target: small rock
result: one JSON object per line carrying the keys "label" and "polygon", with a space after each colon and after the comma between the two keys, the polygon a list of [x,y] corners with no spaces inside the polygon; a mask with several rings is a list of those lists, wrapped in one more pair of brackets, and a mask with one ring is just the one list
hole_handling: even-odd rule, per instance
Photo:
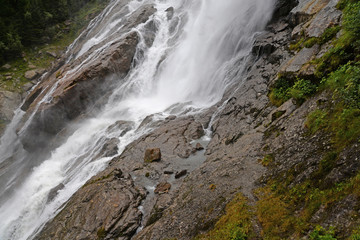
{"label": "small rock", "polygon": [[204,147],[199,143],[197,143],[195,147],[196,150],[199,151],[204,149]]}
{"label": "small rock", "polygon": [[30,80],[34,79],[37,75],[37,73],[33,70],[32,70],[25,72],[25,74],[24,75],[26,79]]}
{"label": "small rock", "polygon": [[170,20],[171,20],[174,14],[174,8],[172,7],[170,7],[165,10],[165,11],[167,14],[167,19]]}
{"label": "small rock", "polygon": [[6,76],[5,79],[7,80],[11,80],[12,78],[12,76]]}
{"label": "small rock", "polygon": [[46,69],[42,68],[38,68],[40,69],[35,69],[35,72],[40,75],[44,74],[46,71]]}
{"label": "small rock", "polygon": [[30,64],[27,66],[31,69],[35,69],[37,67],[35,65],[31,64]]}
{"label": "small rock", "polygon": [[4,69],[8,70],[12,67],[11,66],[10,64],[6,64],[1,67]]}
{"label": "small rock", "polygon": [[57,195],[59,193],[57,192],[61,190],[66,186],[62,183],[61,183],[52,189],[50,191],[48,195],[47,203],[48,201],[48,203],[51,202]]}
{"label": "small rock", "polygon": [[178,179],[186,175],[187,174],[187,170],[183,170],[181,171],[176,173],[175,175],[175,179]]}
{"label": "small rock", "polygon": [[164,170],[164,174],[169,175],[170,175],[174,173],[172,170]]}
{"label": "small rock", "polygon": [[22,86],[22,88],[25,92],[26,91],[30,90],[33,86],[34,84],[31,82],[29,82],[25,84]]}
{"label": "small rock", "polygon": [[54,57],[55,59],[57,56],[57,54],[55,52],[51,51],[49,51],[45,52],[50,56]]}
{"label": "small rock", "polygon": [[154,193],[159,194],[161,194],[168,193],[171,187],[171,184],[167,182],[162,182],[164,183],[159,183],[156,187],[154,191]]}
{"label": "small rock", "polygon": [[149,163],[156,161],[160,161],[161,159],[161,153],[160,148],[155,148],[153,149],[146,149],[144,159],[145,162],[151,162]]}
{"label": "small rock", "polygon": [[175,120],[176,118],[176,116],[175,115],[171,115],[167,117],[164,119],[167,121]]}
{"label": "small rock", "polygon": [[123,172],[119,169],[115,169],[114,172],[114,177],[119,179],[123,177]]}

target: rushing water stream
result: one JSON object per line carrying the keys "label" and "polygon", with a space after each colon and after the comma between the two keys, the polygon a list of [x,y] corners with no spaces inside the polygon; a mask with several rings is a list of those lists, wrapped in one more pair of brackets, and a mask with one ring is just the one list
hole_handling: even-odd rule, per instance
{"label": "rushing water stream", "polygon": [[[63,205],[89,178],[105,168],[110,157],[94,158],[99,152],[105,140],[114,137],[119,138],[119,155],[129,143],[152,130],[145,128],[137,129],[146,116],[155,114],[155,118],[162,119],[170,115],[194,114],[208,108],[221,100],[226,89],[240,84],[242,72],[256,36],[265,26],[271,16],[274,0],[162,0],[113,0],[100,16],[94,19],[82,36],[68,48],[68,62],[74,61],[82,55],[87,54],[83,61],[66,74],[72,74],[85,66],[92,61],[113,42],[127,33],[123,31],[124,19],[144,4],[154,4],[157,11],[148,21],[154,20],[157,30],[153,44],[149,48],[145,41],[146,23],[134,27],[131,31],[136,31],[141,38],[134,61],[136,63],[124,80],[120,81],[107,102],[96,116],[81,122],[70,137],[60,146],[54,150],[44,159],[38,159],[24,150],[15,132],[24,113],[18,109],[13,121],[8,127],[0,142],[0,239],[32,239],[45,223],[57,214]],[[106,130],[118,120],[132,121],[132,129],[120,138],[120,129]],[[52,189],[60,185],[64,186],[50,202],[48,196]],[[167,8],[174,7],[174,16],[169,20]]]}

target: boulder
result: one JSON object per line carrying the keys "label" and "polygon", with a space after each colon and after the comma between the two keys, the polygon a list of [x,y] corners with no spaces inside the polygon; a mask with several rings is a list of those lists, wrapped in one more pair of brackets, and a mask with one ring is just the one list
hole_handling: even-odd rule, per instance
{"label": "boulder", "polygon": [[168,20],[171,20],[173,18],[174,12],[174,8],[172,7],[170,7],[165,10],[167,17]]}
{"label": "boulder", "polygon": [[114,171],[101,176],[92,178],[76,193],[71,197],[62,211],[51,221],[46,225],[36,239],[40,240],[55,239],[116,239],[129,240],[140,225],[142,212],[138,209],[145,195],[144,191],[135,187],[132,179],[128,176],[123,176],[122,171]]}
{"label": "boulder", "polygon": [[50,56],[54,58],[57,58],[58,55],[53,51],[46,51],[46,53]]}
{"label": "boulder", "polygon": [[29,80],[33,80],[38,74],[37,72],[33,70],[28,70],[30,71],[25,72],[24,77]]}
{"label": "boulder", "polygon": [[154,193],[159,194],[161,194],[168,193],[171,187],[171,184],[167,182],[161,182],[163,183],[159,183],[156,187],[154,191]]}
{"label": "boulder", "polygon": [[308,63],[312,58],[314,58],[319,51],[320,50],[319,45],[314,45],[313,47],[309,48],[304,48],[294,56],[294,57],[284,64],[281,70],[283,72],[289,73],[293,73],[298,72],[302,68],[304,64]]}
{"label": "boulder", "polygon": [[195,147],[195,148],[197,151],[204,150],[204,147],[199,143],[197,143]]}
{"label": "boulder", "polygon": [[187,174],[187,170],[183,170],[176,172],[175,177],[175,179],[178,179],[186,175]]}
{"label": "boulder", "polygon": [[160,161],[161,159],[161,153],[160,148],[154,148],[152,149],[146,149],[144,159],[145,162],[149,162],[150,163],[156,161]]}

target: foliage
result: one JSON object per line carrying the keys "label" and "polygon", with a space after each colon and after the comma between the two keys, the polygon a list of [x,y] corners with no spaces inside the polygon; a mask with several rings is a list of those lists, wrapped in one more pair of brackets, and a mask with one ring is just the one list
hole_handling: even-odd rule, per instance
{"label": "foliage", "polygon": [[350,236],[349,240],[360,240],[360,227],[358,227],[354,229],[351,236]]}
{"label": "foliage", "polygon": [[313,134],[319,130],[322,129],[324,129],[327,125],[328,124],[327,119],[328,114],[326,111],[320,110],[319,109],[310,113],[307,118],[305,125],[310,131]]}
{"label": "foliage", "polygon": [[273,154],[269,154],[265,155],[263,159],[262,158],[261,162],[263,166],[268,166],[275,161],[274,156]]}
{"label": "foliage", "polygon": [[318,225],[319,226],[316,226],[314,230],[310,235],[310,239],[315,240],[335,240],[337,239],[332,236],[336,233],[335,232],[333,228],[331,228],[327,230],[322,227]]}
{"label": "foliage", "polygon": [[59,24],[72,17],[75,16],[78,11],[83,8],[85,4],[92,3],[103,4],[107,1],[95,0],[21,0],[15,1],[9,0],[5,0],[1,2],[0,15],[0,51],[1,55],[0,60],[0,64],[18,57],[25,47],[28,47],[48,42],[57,37],[57,34],[61,28]]}
{"label": "foliage", "polygon": [[316,92],[317,86],[309,80],[299,79],[298,77],[294,82],[291,78],[280,77],[275,83],[273,87],[269,96],[270,100],[274,105],[279,106],[286,101],[291,98],[295,99],[300,105],[304,100]]}
{"label": "foliage", "polygon": [[316,90],[316,85],[312,83],[312,82],[308,80],[298,79],[298,80],[294,85],[289,91],[290,96],[296,100],[297,102],[302,103],[307,97],[312,95]]}
{"label": "foliage", "polygon": [[206,234],[200,235],[195,238],[197,240],[205,240],[209,239],[214,240],[245,240],[249,238],[252,234],[252,229],[250,207],[247,203],[247,199],[239,193],[226,207],[226,214],[219,219],[215,225],[214,229]]}
{"label": "foliage", "polygon": [[360,67],[357,65],[353,65],[348,63],[335,72],[331,73],[329,77],[325,83],[334,93],[334,98],[340,99],[344,102],[346,106],[354,108],[360,108]]}

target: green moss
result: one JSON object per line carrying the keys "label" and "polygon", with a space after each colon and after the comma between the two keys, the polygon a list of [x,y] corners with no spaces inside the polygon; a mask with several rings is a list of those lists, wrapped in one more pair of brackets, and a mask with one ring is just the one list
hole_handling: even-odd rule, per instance
{"label": "green moss", "polygon": [[163,214],[163,210],[158,208],[158,206],[157,208],[156,206],[152,209],[151,214],[146,224],[146,226],[148,226],[154,223],[161,218]]}
{"label": "green moss", "polygon": [[97,234],[98,240],[103,240],[106,236],[107,233],[106,232],[104,227],[102,227],[98,229]]}
{"label": "green moss", "polygon": [[199,235],[194,239],[199,240],[243,240],[251,238],[252,234],[252,225],[251,221],[252,217],[251,211],[251,207],[248,205],[247,200],[242,194],[238,194],[226,207],[226,212],[217,222],[212,230],[206,234]]}
{"label": "green moss", "polygon": [[360,227],[358,227],[354,229],[351,236],[350,236],[349,240],[360,240]]}
{"label": "green moss", "polygon": [[268,166],[274,162],[275,161],[274,154],[268,154],[266,155],[265,155],[261,162],[262,165],[264,166]]}
{"label": "green moss", "polygon": [[279,106],[291,98],[293,98],[298,104],[302,104],[307,98],[311,96],[315,93],[317,89],[317,85],[309,80],[301,79],[296,77],[295,79],[291,78],[287,78],[281,77],[276,81],[274,85],[271,89],[269,96],[270,101],[276,106]]}
{"label": "green moss", "polygon": [[328,114],[326,111],[322,110],[315,110],[308,115],[305,125],[309,130],[311,133],[312,134],[316,133],[318,131],[327,127],[328,125]]}
{"label": "green moss", "polygon": [[319,226],[316,226],[314,230],[310,235],[310,239],[313,240],[336,240],[336,238],[334,236],[335,232],[333,228],[330,227],[328,230],[318,225]]}

